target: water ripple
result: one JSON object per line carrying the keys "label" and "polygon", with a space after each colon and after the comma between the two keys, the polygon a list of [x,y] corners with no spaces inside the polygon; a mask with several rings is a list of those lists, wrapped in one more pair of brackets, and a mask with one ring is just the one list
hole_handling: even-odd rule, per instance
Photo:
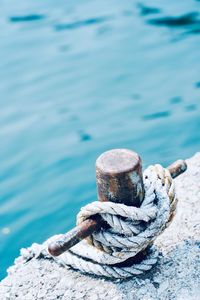
{"label": "water ripple", "polygon": [[195,87],[198,88],[200,88],[200,81],[199,81],[195,83]]}
{"label": "water ripple", "polygon": [[153,120],[163,118],[169,117],[171,114],[171,112],[169,111],[160,111],[162,112],[158,112],[150,114],[144,115],[143,118],[145,120]]}
{"label": "water ripple", "polygon": [[57,24],[54,27],[56,31],[69,30],[71,30],[83,27],[96,25],[97,24],[101,24],[111,19],[111,16],[103,16],[105,17],[88,18],[90,19],[81,20],[69,23]]}
{"label": "water ripple", "polygon": [[196,111],[197,109],[197,105],[195,104],[189,104],[191,105],[187,105],[185,108],[185,110],[189,112]]}
{"label": "water ripple", "polygon": [[189,25],[199,24],[200,22],[200,20],[196,18],[199,16],[199,13],[195,12],[191,12],[193,13],[190,13],[175,17],[176,16],[167,16],[159,18],[156,18],[148,20],[147,19],[147,23],[158,26],[177,27],[181,27]]}
{"label": "water ripple", "polygon": [[92,139],[92,136],[89,134],[85,132],[81,131],[78,132],[78,133],[80,137],[80,140],[83,141],[88,141]]}
{"label": "water ripple", "polygon": [[156,14],[161,13],[161,10],[155,7],[153,7],[147,6],[141,3],[138,3],[137,7],[138,7],[140,11],[140,15],[143,16],[149,15],[152,14]]}
{"label": "water ripple", "polygon": [[9,17],[9,21],[14,23],[23,22],[27,22],[38,21],[43,19],[47,17],[46,16],[41,14],[29,14],[31,15],[17,16],[13,16]]}
{"label": "water ripple", "polygon": [[182,98],[177,96],[178,97],[174,97],[170,99],[170,103],[173,104],[177,104],[182,102],[183,101]]}

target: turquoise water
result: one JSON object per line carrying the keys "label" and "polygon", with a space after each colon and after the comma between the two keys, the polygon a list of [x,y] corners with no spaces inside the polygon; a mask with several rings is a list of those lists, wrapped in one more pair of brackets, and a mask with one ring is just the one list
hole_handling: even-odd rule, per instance
{"label": "turquoise water", "polygon": [[96,198],[95,174],[95,160],[103,151],[113,148],[128,148],[137,151],[143,159],[144,167],[151,163],[161,163],[166,166],[178,158],[187,158],[200,149],[200,13],[200,2],[192,0],[174,1],[149,1],[139,3],[135,1],[58,1],[47,0],[21,1],[0,0],[0,106],[0,277],[5,276],[7,267],[12,264],[21,247],[25,247],[34,242],[40,243],[51,235],[67,231],[75,224],[75,216],[81,206]]}

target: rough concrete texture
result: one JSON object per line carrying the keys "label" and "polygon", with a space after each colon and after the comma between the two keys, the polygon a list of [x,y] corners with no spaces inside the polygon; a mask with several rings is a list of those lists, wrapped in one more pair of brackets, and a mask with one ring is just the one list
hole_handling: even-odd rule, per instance
{"label": "rough concrete texture", "polygon": [[21,265],[15,273],[7,276],[0,284],[0,299],[4,300],[21,299],[19,300],[43,299],[47,300],[66,299],[89,299],[93,300],[104,299],[110,299],[115,300],[124,299],[128,300],[141,299],[147,300],[152,299],[180,299],[195,300],[200,299],[200,263],[199,259],[200,213],[200,152],[188,160],[188,171],[175,179],[179,201],[176,215],[172,223],[156,241],[155,243],[160,251],[160,257],[159,261],[155,267],[144,275],[126,280],[107,280],[84,275],[70,269],[61,267],[52,260],[38,259],[33,259],[25,264]]}

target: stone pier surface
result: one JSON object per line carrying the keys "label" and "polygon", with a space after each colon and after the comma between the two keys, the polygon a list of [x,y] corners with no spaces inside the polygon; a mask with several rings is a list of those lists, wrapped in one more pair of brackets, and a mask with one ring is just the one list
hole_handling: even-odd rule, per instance
{"label": "stone pier surface", "polygon": [[200,262],[199,257],[200,235],[200,153],[196,153],[198,154],[187,160],[188,168],[186,172],[175,179],[178,199],[179,199],[176,216],[171,224],[155,242],[156,247],[159,249],[160,253],[159,261],[155,267],[144,275],[131,278],[127,280],[109,280],[81,274],[77,271],[62,267],[52,260],[46,259],[33,259],[25,264],[21,264],[19,268],[0,282],[0,300],[11,300],[15,299],[24,300],[42,299],[46,300],[67,299],[87,299],[91,300],[106,299],[119,300],[124,299],[129,300],[142,299],[146,300],[155,299],[164,299],[195,300],[200,299]]}

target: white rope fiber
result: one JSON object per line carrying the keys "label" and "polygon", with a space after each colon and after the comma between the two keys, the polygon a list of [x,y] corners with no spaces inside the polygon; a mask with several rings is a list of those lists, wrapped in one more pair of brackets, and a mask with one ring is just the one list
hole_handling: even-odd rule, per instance
{"label": "white rope fiber", "polygon": [[[113,278],[125,278],[140,274],[150,269],[157,261],[158,254],[152,244],[158,235],[161,234],[171,221],[176,207],[177,199],[176,201],[174,182],[168,170],[159,165],[155,165],[147,168],[144,172],[143,177],[145,192],[145,197],[140,207],[138,208],[110,202],[101,202],[95,201],[83,207],[77,216],[77,224],[79,224],[88,218],[96,214],[100,215],[109,226],[108,230],[103,228],[100,232],[92,234],[87,240],[82,241],[58,257],[51,256],[48,252],[48,245],[52,242],[63,236],[61,235],[53,236],[41,245],[34,244],[29,248],[21,250],[21,257],[15,261],[16,265],[20,262],[25,262],[34,257],[40,257],[53,258],[55,261],[64,266],[69,266],[82,272],[102,276]],[[148,247],[147,256],[139,263],[126,267],[115,265],[125,261],[129,258],[136,255]],[[12,269],[8,271],[12,272]]]}

